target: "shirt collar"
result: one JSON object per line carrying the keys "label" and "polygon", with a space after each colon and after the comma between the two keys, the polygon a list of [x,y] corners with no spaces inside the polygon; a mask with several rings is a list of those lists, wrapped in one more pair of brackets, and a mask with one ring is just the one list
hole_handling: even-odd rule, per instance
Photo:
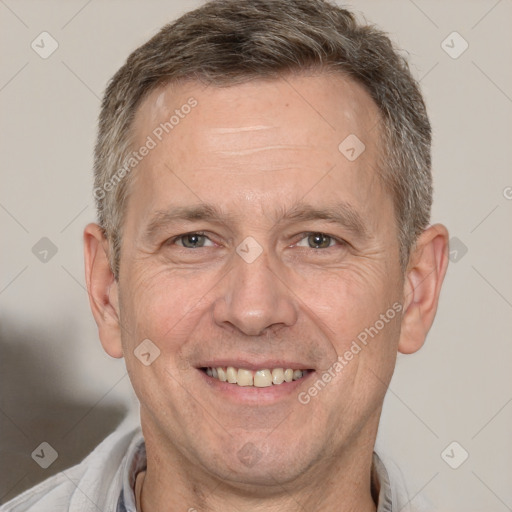
{"label": "shirt collar", "polygon": [[375,451],[373,454],[372,477],[372,486],[378,490],[378,501],[377,512],[393,512],[393,504],[391,484],[388,472],[382,461]]}
{"label": "shirt collar", "polygon": [[116,512],[136,512],[135,497],[135,481],[138,473],[145,470],[147,466],[147,461],[145,444],[143,438],[140,436],[132,443],[128,450],[126,462],[123,474],[122,487],[117,506]]}

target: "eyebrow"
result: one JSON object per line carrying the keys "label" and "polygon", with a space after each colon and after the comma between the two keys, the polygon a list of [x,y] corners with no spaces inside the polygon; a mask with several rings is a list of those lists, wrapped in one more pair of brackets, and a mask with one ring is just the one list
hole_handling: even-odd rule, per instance
{"label": "eyebrow", "polygon": [[158,233],[166,228],[170,224],[181,221],[196,221],[207,220],[211,222],[215,222],[222,223],[228,220],[227,215],[223,214],[214,206],[205,204],[199,204],[195,205],[173,207],[168,210],[160,210],[155,213],[148,224],[143,235],[144,239],[149,240],[153,239]]}
{"label": "eyebrow", "polygon": [[362,239],[368,238],[369,233],[361,214],[349,203],[344,201],[340,201],[333,205],[327,206],[319,208],[299,202],[289,210],[281,212],[278,221],[299,222],[322,220],[344,227],[354,235]]}
{"label": "eyebrow", "polygon": [[[273,212],[274,224],[323,220],[343,227],[359,238],[363,239],[368,237],[368,231],[362,217],[354,207],[345,201],[341,201],[333,205],[319,208],[300,202],[288,209],[284,207]],[[170,224],[178,222],[205,221],[221,224],[225,224],[236,219],[234,215],[223,212],[213,205],[207,204],[198,204],[194,205],[173,207],[168,210],[158,210],[153,216],[144,231],[143,238],[150,241]]]}

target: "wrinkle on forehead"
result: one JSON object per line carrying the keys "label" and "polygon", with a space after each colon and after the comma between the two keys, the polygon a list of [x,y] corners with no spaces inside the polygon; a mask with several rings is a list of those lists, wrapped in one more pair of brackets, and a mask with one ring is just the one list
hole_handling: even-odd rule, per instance
{"label": "wrinkle on forehead", "polygon": [[[289,163],[294,162],[299,164],[316,153],[318,159],[322,150],[332,154],[337,151],[337,145],[331,139],[326,129],[323,137],[310,137],[304,130],[301,134],[276,122],[275,125],[255,129],[251,126],[223,127],[203,126],[196,132],[197,150],[198,154],[205,154],[214,155],[222,160],[231,157],[248,157],[252,156],[264,158],[266,163],[275,160],[282,162],[289,158]],[[235,164],[242,163],[238,160],[233,162]],[[257,163],[255,160],[248,163]],[[265,163],[260,159],[260,164]],[[319,130],[316,135],[322,131]]]}
{"label": "wrinkle on forehead", "polygon": [[[244,156],[262,152],[275,150],[276,151],[292,151],[296,152],[299,147],[291,145],[267,145],[269,146],[264,146],[245,149],[233,150],[218,150],[215,152],[221,156]],[[307,147],[303,146],[304,149],[308,149]]]}
{"label": "wrinkle on forehead", "polygon": [[257,125],[253,126],[248,126],[232,127],[228,128],[226,127],[222,127],[212,128],[212,133],[224,134],[228,134],[241,132],[254,131],[266,130],[275,128],[274,126],[266,125]]}

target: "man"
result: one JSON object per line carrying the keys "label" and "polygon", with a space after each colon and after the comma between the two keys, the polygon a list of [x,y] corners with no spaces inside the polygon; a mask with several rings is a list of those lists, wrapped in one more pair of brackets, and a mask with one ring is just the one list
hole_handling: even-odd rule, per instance
{"label": "man", "polygon": [[112,357],[123,357],[140,404],[141,430],[120,427],[80,465],[54,477],[7,504],[4,510],[141,511],[392,511],[417,509],[399,473],[373,452],[384,397],[398,354],[418,351],[432,325],[447,264],[447,230],[443,225],[428,225],[432,198],[430,166],[430,127],[418,86],[386,36],[375,28],[358,24],[349,12],[321,0],[217,0],[183,16],[134,52],[110,82],[103,101],[95,159],[95,188],[100,223],[86,226],[84,236],[87,286],[102,345]]}

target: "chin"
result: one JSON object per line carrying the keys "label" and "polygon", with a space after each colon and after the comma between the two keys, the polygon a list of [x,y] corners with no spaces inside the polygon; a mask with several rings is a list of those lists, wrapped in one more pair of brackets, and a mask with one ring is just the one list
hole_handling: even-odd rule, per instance
{"label": "chin", "polygon": [[[276,492],[282,492],[281,486],[295,480],[305,473],[313,465],[315,457],[304,451],[304,443],[299,450],[296,441],[292,444],[279,439],[273,442],[263,441],[258,442],[247,440],[240,448],[237,444],[212,458],[211,452],[202,454],[200,463],[216,478],[220,479],[227,484],[244,490],[249,493],[252,488],[262,487],[276,487]],[[254,435],[250,436],[254,441]]]}

